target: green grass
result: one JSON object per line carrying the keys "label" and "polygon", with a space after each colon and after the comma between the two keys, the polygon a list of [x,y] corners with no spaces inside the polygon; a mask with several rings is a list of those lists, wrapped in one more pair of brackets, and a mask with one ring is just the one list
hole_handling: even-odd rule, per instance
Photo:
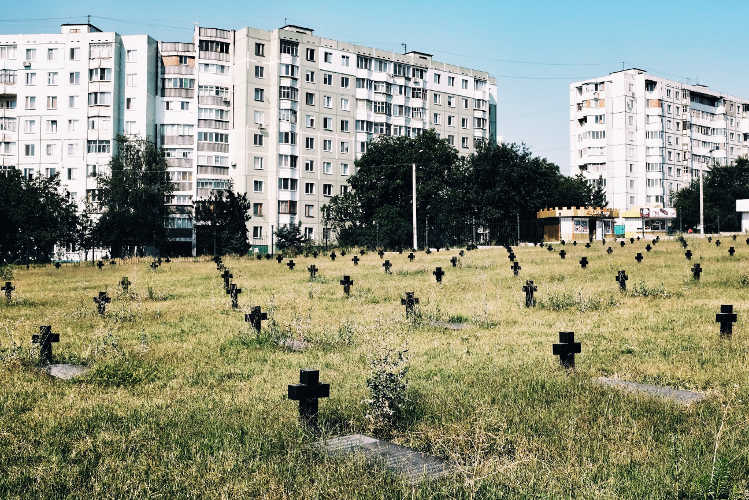
{"label": "green grass", "polygon": [[[687,261],[677,241],[662,241],[646,254],[643,241],[607,253],[602,245],[566,247],[567,260],[538,246],[514,248],[523,270],[515,278],[503,248],[467,252],[459,268],[451,268],[448,259],[458,251],[423,254],[410,264],[406,255],[388,254],[394,274],[385,276],[378,255],[369,252],[355,268],[349,259],[297,258],[294,272],[272,260],[224,258],[241,289],[241,311],[233,311],[213,262],[180,258],[153,273],[148,260],[127,262],[113,267],[15,268],[16,299],[10,306],[0,300],[0,497],[241,497],[302,498],[465,497],[708,498],[749,497],[749,247],[740,238],[733,258],[721,247],[691,238],[692,262]],[[392,441],[444,458],[455,465],[455,475],[413,488],[399,477],[357,458],[329,458],[315,449],[316,439],[298,424],[296,403],[286,400],[286,384],[297,382],[299,368],[318,368],[332,395],[320,403],[320,422],[326,436],[369,431],[364,400],[372,355],[387,346],[409,350],[409,420],[391,431]],[[602,375],[707,392],[707,400],[688,408],[595,385],[592,380]],[[62,339],[53,349],[56,360],[87,364],[92,370],[75,381],[53,380],[39,372],[30,336],[49,323]],[[559,331],[569,331],[583,344],[575,371],[567,374],[550,353]],[[732,304],[740,317],[730,340],[720,338],[714,316],[723,303]],[[242,319],[254,304],[271,313],[259,338]],[[400,297],[415,290],[423,320],[406,320]],[[538,307],[526,310],[521,286],[527,278],[538,284]],[[97,316],[92,297],[105,288],[113,298],[104,317]],[[306,340],[308,349],[297,353],[278,346],[279,338]],[[615,279],[618,269],[627,269],[629,291],[622,294]],[[344,273],[356,281],[347,299],[338,283]],[[701,281],[692,281],[689,267],[699,261],[704,269]],[[133,283],[130,294],[119,293],[118,283],[125,274]],[[462,330],[448,330],[431,322],[463,322]],[[437,285],[431,272],[439,264],[447,273]],[[313,260],[321,272],[312,282],[306,268]],[[577,262],[584,254],[591,263],[584,271]],[[633,258],[638,250],[646,257],[640,265]]]}

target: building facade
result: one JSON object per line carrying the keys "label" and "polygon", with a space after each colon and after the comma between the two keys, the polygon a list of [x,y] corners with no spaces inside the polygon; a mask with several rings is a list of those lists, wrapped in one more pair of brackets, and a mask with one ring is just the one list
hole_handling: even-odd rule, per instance
{"label": "building facade", "polygon": [[177,253],[195,253],[194,203],[232,184],[235,191],[246,192],[253,205],[249,243],[262,252],[273,247],[273,232],[282,225],[301,223],[304,234],[319,244],[328,238],[322,209],[332,196],[346,191],[358,157],[365,153],[368,141],[379,135],[415,136],[432,127],[462,154],[472,153],[478,140],[497,141],[497,82],[485,72],[440,63],[424,52],[394,53],[315,36],[312,29],[292,25],[269,31],[252,28],[228,30],[195,26],[191,42],[159,42],[146,35],[125,35],[102,31],[91,24],[63,25],[60,34],[0,35],[0,170],[18,168],[26,175],[60,175],[64,186],[80,204],[96,198],[97,176],[107,171],[119,135],[146,138],[163,148],[175,190],[169,201],[169,234]]}
{"label": "building facade", "polygon": [[623,210],[673,206],[673,194],[714,165],[726,165],[749,153],[749,99],[736,98],[699,85],[689,85],[655,76],[639,69],[634,68],[612,73],[606,76],[570,84],[570,163],[572,175],[582,174],[591,182],[604,183],[609,207]]}

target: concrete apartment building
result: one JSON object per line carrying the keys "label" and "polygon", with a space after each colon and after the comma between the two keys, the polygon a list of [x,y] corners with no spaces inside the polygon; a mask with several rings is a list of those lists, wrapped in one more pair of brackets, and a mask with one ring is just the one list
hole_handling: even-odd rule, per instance
{"label": "concrete apartment building", "polygon": [[146,35],[125,35],[103,32],[91,24],[63,25],[60,34],[0,35],[0,169],[20,168],[25,175],[51,175],[57,172],[79,204],[96,196],[97,176],[105,171],[116,149],[115,138],[120,134],[151,139],[164,149],[175,191],[170,200],[169,233],[177,253],[195,252],[192,204],[233,183],[235,191],[246,192],[253,204],[249,242],[259,251],[270,251],[275,228],[300,221],[305,235],[319,243],[328,238],[322,211],[329,198],[348,189],[347,180],[355,171],[354,161],[366,151],[368,141],[379,135],[415,136],[432,127],[465,155],[474,151],[476,140],[497,140],[497,82],[485,72],[439,63],[425,52],[394,53],[315,36],[312,29],[289,25],[273,31],[246,28],[237,31],[195,26],[192,42],[158,42]]}
{"label": "concrete apartment building", "polygon": [[658,77],[636,67],[604,76],[570,84],[570,162],[572,176],[581,173],[592,182],[603,179],[610,208],[624,210],[647,208],[668,208],[673,206],[673,193],[685,186],[715,164],[726,165],[749,153],[749,100],[730,96],[701,85],[690,85]]}

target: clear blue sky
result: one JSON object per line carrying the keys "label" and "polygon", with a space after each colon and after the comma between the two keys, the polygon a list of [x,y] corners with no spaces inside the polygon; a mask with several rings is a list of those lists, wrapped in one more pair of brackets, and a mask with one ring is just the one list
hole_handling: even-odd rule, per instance
{"label": "clear blue sky", "polygon": [[749,66],[747,62],[749,1],[682,1],[642,0],[586,2],[550,1],[442,1],[423,2],[380,0],[369,2],[321,0],[317,1],[276,0],[235,2],[182,0],[166,2],[137,0],[121,1],[104,0],[65,2],[47,0],[5,1],[0,27],[2,33],[57,32],[59,22],[76,22],[91,13],[92,23],[107,31],[126,33],[147,33],[159,40],[189,40],[193,24],[226,28],[253,26],[265,29],[278,28],[286,22],[315,28],[317,35],[398,51],[403,41],[412,49],[433,53],[436,59],[486,70],[497,77],[500,97],[499,130],[505,141],[524,142],[536,153],[558,163],[565,173],[568,167],[568,82],[600,75],[628,66],[636,66],[660,75],[681,80],[690,79],[738,96],[749,97]]}

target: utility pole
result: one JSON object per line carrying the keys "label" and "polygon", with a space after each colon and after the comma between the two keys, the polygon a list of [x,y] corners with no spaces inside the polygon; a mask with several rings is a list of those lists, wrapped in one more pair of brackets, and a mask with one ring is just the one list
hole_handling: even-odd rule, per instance
{"label": "utility pole", "polygon": [[413,249],[416,250],[417,248],[417,231],[416,208],[416,165],[415,161],[412,165],[412,217],[413,245]]}
{"label": "utility pole", "polygon": [[703,185],[703,170],[704,169],[700,168],[699,185],[699,215],[700,233],[703,238],[705,233],[704,230],[704,208]]}

